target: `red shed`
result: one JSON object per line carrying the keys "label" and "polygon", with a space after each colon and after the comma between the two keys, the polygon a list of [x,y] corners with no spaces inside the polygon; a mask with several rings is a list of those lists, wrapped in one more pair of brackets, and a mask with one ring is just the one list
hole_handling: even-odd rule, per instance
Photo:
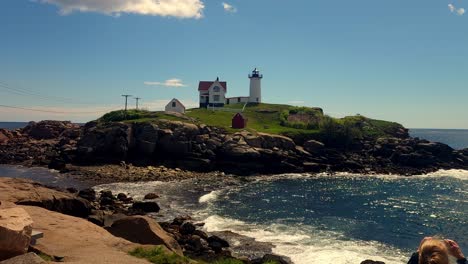
{"label": "red shed", "polygon": [[232,119],[232,128],[239,129],[245,128],[247,125],[247,118],[244,117],[241,113],[237,113]]}

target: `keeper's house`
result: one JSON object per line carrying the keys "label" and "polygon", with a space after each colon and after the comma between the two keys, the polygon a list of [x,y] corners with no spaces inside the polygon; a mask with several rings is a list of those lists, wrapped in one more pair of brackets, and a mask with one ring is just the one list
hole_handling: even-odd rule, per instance
{"label": "keeper's house", "polygon": [[214,82],[206,81],[200,81],[198,89],[200,98],[200,108],[215,107],[223,107],[226,101],[227,83],[225,82],[220,82],[218,77]]}

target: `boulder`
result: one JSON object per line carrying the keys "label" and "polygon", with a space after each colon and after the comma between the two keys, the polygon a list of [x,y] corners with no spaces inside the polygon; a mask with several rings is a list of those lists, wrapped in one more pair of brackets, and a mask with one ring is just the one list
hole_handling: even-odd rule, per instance
{"label": "boulder", "polygon": [[132,208],[133,210],[147,212],[145,213],[152,212],[159,212],[160,208],[158,204],[155,202],[135,202],[134,204],[133,202]]}
{"label": "boulder", "polygon": [[145,195],[144,198],[146,200],[156,199],[159,198],[159,195],[158,195],[154,193],[149,193]]}
{"label": "boulder", "polygon": [[34,253],[32,252],[31,252],[18,256],[2,261],[0,261],[0,264],[46,264],[47,262],[45,261],[40,257]]}
{"label": "boulder", "polygon": [[208,237],[207,241],[209,245],[216,253],[218,253],[222,251],[222,248],[225,248],[230,246],[228,242],[225,240],[215,235]]}
{"label": "boulder", "polygon": [[16,256],[21,255],[27,252],[31,238],[32,228],[33,221],[28,213],[23,208],[13,207],[15,208],[1,209],[0,210],[0,261]]}
{"label": "boulder", "polygon": [[304,149],[310,153],[316,154],[320,153],[324,150],[325,146],[323,143],[315,140],[309,140],[304,143]]}
{"label": "boulder", "polygon": [[434,142],[431,142],[427,143],[419,143],[416,145],[416,149],[426,151],[437,157],[445,160],[451,158],[454,149],[447,145],[442,143]]}
{"label": "boulder", "polygon": [[92,202],[96,200],[96,194],[95,190],[91,188],[87,188],[79,191],[78,196]]}
{"label": "boulder", "polygon": [[120,237],[132,242],[141,244],[154,245],[165,245],[169,249],[179,255],[183,255],[182,250],[179,244],[167,233],[166,233],[156,221],[148,217],[144,216],[131,216],[115,221],[110,228],[106,229],[115,236]]}
{"label": "boulder", "polygon": [[188,235],[193,234],[196,229],[195,225],[193,223],[189,222],[184,222],[180,227],[180,229],[179,230],[182,235]]}
{"label": "boulder", "polygon": [[7,143],[10,139],[8,131],[4,129],[0,129],[0,144],[2,144]]}
{"label": "boulder", "polygon": [[263,141],[262,146],[263,148],[272,149],[276,147],[277,148],[285,150],[294,150],[296,146],[294,142],[291,138],[285,136],[262,133],[259,133],[259,136],[262,137]]}
{"label": "boulder", "polygon": [[362,264],[385,264],[385,263],[381,261],[365,260],[360,263]]}
{"label": "boulder", "polygon": [[59,212],[70,215],[81,217],[86,217],[90,214],[92,207],[89,201],[75,196],[72,194],[47,188],[38,183],[24,179],[17,179],[2,177],[0,177],[0,200],[11,202],[20,205],[29,205],[42,207],[50,210]]}

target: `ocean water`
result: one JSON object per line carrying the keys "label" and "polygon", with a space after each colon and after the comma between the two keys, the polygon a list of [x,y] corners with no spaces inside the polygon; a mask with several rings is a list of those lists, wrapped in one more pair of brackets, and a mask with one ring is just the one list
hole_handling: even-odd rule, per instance
{"label": "ocean water", "polygon": [[455,149],[459,149],[468,148],[468,129],[410,129],[409,133],[413,137],[417,137],[428,140],[432,141],[445,143]]}
{"label": "ocean water", "polygon": [[7,129],[16,129],[25,127],[28,123],[29,122],[0,122],[0,128]]}
{"label": "ocean water", "polygon": [[159,201],[162,207],[161,213],[168,219],[181,214],[192,214],[197,220],[205,222],[206,232],[229,230],[254,238],[258,241],[273,243],[275,247],[272,252],[290,257],[297,264],[321,264],[325,263],[346,264],[359,263],[366,259],[380,260],[388,264],[406,263],[410,256],[424,236],[439,235],[456,240],[468,251],[468,171],[458,170],[445,170],[430,174],[411,177],[406,177],[391,175],[361,175],[349,174],[327,175],[289,174],[266,177],[231,179],[227,183],[219,182],[187,181],[176,183],[153,182],[149,183],[119,183],[96,186],[97,190],[108,189],[118,192],[126,192],[140,200],[147,192],[158,192],[164,197]]}

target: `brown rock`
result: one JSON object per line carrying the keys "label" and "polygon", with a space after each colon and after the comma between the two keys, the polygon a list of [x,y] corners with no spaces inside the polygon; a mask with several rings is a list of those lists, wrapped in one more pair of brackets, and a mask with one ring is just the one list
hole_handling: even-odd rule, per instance
{"label": "brown rock", "polygon": [[51,210],[74,216],[85,217],[89,215],[91,210],[91,206],[89,202],[83,199],[76,197],[72,194],[47,188],[38,183],[29,180],[0,177],[0,200],[15,203],[21,205],[30,205],[42,207]]}
{"label": "brown rock", "polygon": [[25,210],[21,208],[15,207],[16,208],[0,209],[0,260],[3,260],[26,253],[31,239],[32,227],[33,222],[30,216]]}
{"label": "brown rock", "polygon": [[158,195],[154,193],[149,193],[145,195],[144,198],[145,200],[149,200],[159,198],[159,195]]}
{"label": "brown rock", "polygon": [[41,258],[34,253],[32,252],[30,252],[25,254],[8,259],[4,261],[0,261],[0,264],[45,264],[48,262],[46,262]]}
{"label": "brown rock", "polygon": [[118,237],[121,237],[129,241],[141,244],[156,245],[165,245],[169,249],[179,255],[183,255],[182,250],[178,243],[164,231],[158,223],[154,220],[148,217],[144,216],[131,216],[118,220],[113,223],[111,227],[107,229],[109,232]]}
{"label": "brown rock", "polygon": [[130,256],[128,252],[136,247],[142,246],[114,236],[104,229],[84,219],[66,215],[44,209],[39,207],[27,206],[20,206],[29,213],[34,222],[34,229],[43,233],[44,237],[38,240],[38,243],[34,247],[44,253],[51,256],[62,256],[64,262],[79,264],[101,263],[106,264],[128,264],[126,263],[139,264],[148,263],[147,261]]}

